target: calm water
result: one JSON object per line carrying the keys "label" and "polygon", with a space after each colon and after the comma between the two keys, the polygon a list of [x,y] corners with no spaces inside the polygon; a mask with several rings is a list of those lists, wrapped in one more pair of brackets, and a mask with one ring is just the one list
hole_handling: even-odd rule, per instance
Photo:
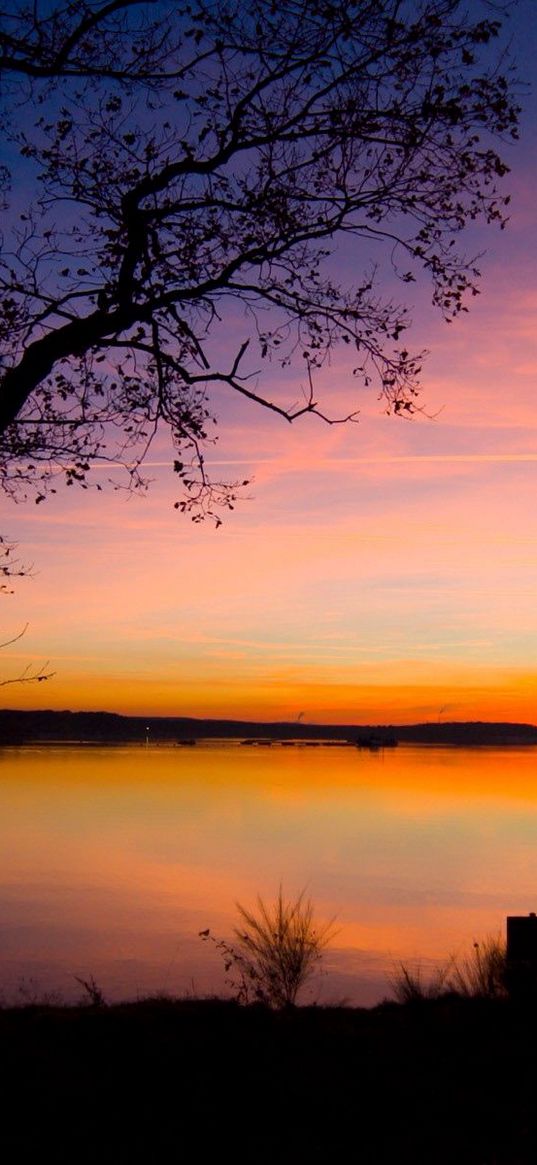
{"label": "calm water", "polygon": [[56,989],[69,999],[81,994],[73,976],[95,977],[109,999],[152,991],[223,991],[224,975],[217,953],[198,939],[198,932],[208,926],[218,935],[231,935],[235,901],[252,904],[258,891],[270,900],[281,883],[290,894],[306,886],[321,919],[337,915],[339,932],[324,960],[326,973],[315,987],[315,997],[323,1001],[375,1002],[388,992],[386,976],[396,959],[420,960],[424,970],[452,952],[465,950],[474,939],[502,929],[505,915],[537,909],[537,752],[533,749],[458,750],[402,747],[376,754],[345,748],[251,748],[213,743],[190,749],[159,747],[9,749],[0,753],[0,991],[10,999]]}

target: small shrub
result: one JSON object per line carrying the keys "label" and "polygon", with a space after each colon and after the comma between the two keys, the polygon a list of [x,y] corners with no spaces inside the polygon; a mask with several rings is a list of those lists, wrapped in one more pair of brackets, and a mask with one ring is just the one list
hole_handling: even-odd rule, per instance
{"label": "small shrub", "polygon": [[214,942],[223,958],[228,983],[240,1003],[259,1001],[273,1008],[293,1007],[301,990],[312,977],[322,958],[322,952],[334,934],[333,920],[321,926],[315,922],[313,904],[302,891],[295,900],[286,901],[281,887],[273,906],[266,905],[261,898],[257,898],[257,911],[250,910],[237,903],[241,924],[234,929],[234,943],[215,939],[208,930],[200,932],[201,939]]}

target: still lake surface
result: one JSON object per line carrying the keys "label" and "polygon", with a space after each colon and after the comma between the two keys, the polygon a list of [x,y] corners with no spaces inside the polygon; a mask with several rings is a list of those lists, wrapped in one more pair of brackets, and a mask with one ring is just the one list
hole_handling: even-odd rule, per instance
{"label": "still lake surface", "polygon": [[235,901],[252,906],[257,893],[272,900],[281,882],[289,896],[306,887],[321,920],[337,916],[338,933],[324,957],[324,975],[314,984],[312,999],[370,1005],[389,994],[387,977],[398,959],[421,964],[424,974],[452,953],[465,953],[474,940],[503,929],[506,914],[537,910],[537,749],[458,749],[404,746],[375,753],[348,748],[253,747],[211,742],[188,748],[164,746],[10,748],[0,751],[0,993],[11,1001],[56,990],[69,1000],[82,994],[74,976],[94,977],[109,1000],[155,992],[224,992],[224,971],[218,952],[197,937],[202,928],[230,938],[235,919]]}

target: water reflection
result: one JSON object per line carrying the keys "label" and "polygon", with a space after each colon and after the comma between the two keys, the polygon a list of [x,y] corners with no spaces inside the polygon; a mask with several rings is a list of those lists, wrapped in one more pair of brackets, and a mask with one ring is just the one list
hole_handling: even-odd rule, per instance
{"label": "water reflection", "polygon": [[537,895],[537,793],[535,750],[457,750],[403,747],[375,754],[349,749],[249,749],[208,743],[189,750],[167,747],[104,749],[55,748],[7,750],[0,754],[0,809],[2,825],[0,864],[1,986],[12,997],[22,977],[34,980],[40,989],[57,988],[70,998],[80,993],[72,975],[94,975],[110,999],[155,990],[207,992],[223,988],[223,973],[215,952],[198,941],[198,931],[208,925],[216,933],[229,934],[234,921],[234,901],[252,902],[257,891],[271,899],[281,880],[291,894],[306,885],[321,917],[338,916],[337,946],[325,955],[326,974],[317,990],[321,998],[370,1003],[386,994],[386,972],[397,957],[435,960],[502,926],[505,914],[535,910]]}

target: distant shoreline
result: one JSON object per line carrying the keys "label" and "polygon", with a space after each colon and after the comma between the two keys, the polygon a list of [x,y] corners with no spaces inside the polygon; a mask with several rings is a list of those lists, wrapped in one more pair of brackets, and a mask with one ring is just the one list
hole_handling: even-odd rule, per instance
{"label": "distant shoreline", "polygon": [[458,747],[499,746],[514,747],[537,745],[537,725],[481,721],[420,723],[412,725],[308,724],[301,722],[262,722],[184,717],[122,716],[116,713],[94,712],[0,710],[0,746],[31,744],[82,744],[86,745],[139,743],[193,745],[198,741],[234,740],[251,746],[276,743],[356,746],[372,750],[404,744],[443,745]]}

